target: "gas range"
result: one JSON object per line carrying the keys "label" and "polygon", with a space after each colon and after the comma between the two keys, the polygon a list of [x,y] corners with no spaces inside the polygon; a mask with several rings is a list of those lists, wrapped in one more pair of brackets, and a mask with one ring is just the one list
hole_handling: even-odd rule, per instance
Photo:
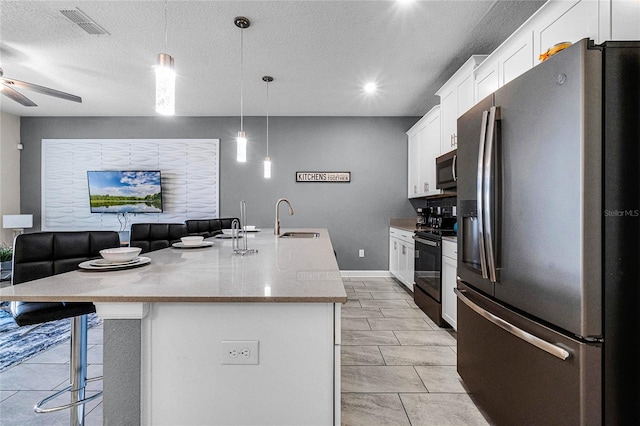
{"label": "gas range", "polygon": [[442,317],[442,302],[441,295],[442,291],[441,274],[442,264],[441,260],[442,254],[442,237],[447,236],[456,235],[454,229],[447,227],[442,228],[420,227],[416,229],[414,237],[415,244],[414,275],[414,300],[417,306],[424,312],[440,327],[447,327],[448,325]]}

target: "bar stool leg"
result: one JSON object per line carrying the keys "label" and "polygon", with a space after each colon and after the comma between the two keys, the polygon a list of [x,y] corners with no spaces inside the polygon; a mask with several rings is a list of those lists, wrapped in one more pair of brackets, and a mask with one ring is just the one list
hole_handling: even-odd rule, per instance
{"label": "bar stool leg", "polygon": [[[72,318],[71,331],[71,355],[70,359],[71,401],[72,404],[85,399],[85,387],[87,379],[87,315],[83,315]],[[72,407],[70,411],[70,426],[84,426],[85,414],[85,404],[79,404]]]}
{"label": "bar stool leg", "polygon": [[[70,385],[37,403],[34,407],[34,411],[38,413],[48,413],[66,409],[70,409],[70,426],[83,426],[85,419],[85,404],[101,396],[103,392],[97,392],[91,396],[85,399],[85,387],[88,382],[102,380],[102,376],[87,379],[87,333],[88,317],[86,315],[71,318],[71,332],[70,381]],[[49,408],[43,408],[43,406],[52,400],[57,398],[67,392],[71,392],[71,403]]]}

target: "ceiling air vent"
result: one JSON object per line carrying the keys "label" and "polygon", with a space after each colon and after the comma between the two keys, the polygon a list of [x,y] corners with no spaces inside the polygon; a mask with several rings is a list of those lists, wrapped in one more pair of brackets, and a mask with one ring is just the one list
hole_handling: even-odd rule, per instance
{"label": "ceiling air vent", "polygon": [[61,10],[60,12],[70,20],[76,24],[81,28],[88,33],[92,35],[111,35],[106,30],[94,21],[78,8],[74,10]]}

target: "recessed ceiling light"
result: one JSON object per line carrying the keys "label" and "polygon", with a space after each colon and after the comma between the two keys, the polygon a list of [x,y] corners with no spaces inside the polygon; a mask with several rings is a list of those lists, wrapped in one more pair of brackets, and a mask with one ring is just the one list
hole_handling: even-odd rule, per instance
{"label": "recessed ceiling light", "polygon": [[377,90],[377,86],[375,82],[369,82],[364,85],[364,91],[367,93],[373,93]]}
{"label": "recessed ceiling light", "polygon": [[414,0],[395,0],[398,2],[396,3],[405,4],[409,4],[414,2]]}

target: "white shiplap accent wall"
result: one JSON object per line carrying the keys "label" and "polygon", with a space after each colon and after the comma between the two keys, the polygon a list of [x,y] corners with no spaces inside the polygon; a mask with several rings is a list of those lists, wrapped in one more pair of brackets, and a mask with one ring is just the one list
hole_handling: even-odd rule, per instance
{"label": "white shiplap accent wall", "polygon": [[163,213],[129,215],[130,223],[143,222],[180,223],[188,219],[215,218],[219,216],[219,139],[42,139],[42,217],[41,230],[46,231],[87,230],[120,230],[117,214],[90,213],[87,176],[87,170],[161,170],[163,199]]}

